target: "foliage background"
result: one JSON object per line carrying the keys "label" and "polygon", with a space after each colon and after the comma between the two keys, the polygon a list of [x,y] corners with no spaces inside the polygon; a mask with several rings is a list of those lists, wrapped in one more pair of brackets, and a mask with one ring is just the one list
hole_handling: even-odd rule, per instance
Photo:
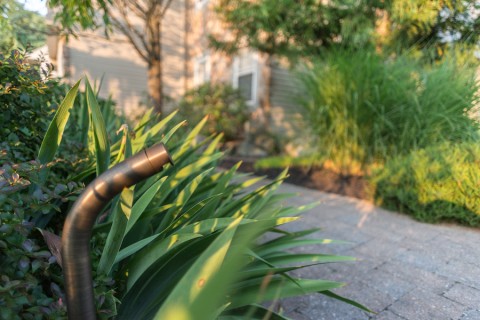
{"label": "foliage background", "polygon": [[14,0],[3,0],[0,4],[0,53],[7,54],[14,49],[37,48],[45,44],[47,31],[46,23],[44,17],[35,12],[26,10],[21,2]]}

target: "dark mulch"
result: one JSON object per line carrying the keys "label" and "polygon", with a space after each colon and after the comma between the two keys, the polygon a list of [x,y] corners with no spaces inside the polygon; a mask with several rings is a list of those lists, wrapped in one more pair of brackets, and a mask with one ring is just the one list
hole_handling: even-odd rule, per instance
{"label": "dark mulch", "polygon": [[[350,176],[341,175],[329,169],[321,168],[313,168],[309,170],[297,167],[293,167],[289,169],[289,176],[286,180],[286,182],[296,185],[331,193],[333,193],[361,199],[370,199],[371,197],[368,191],[368,182],[361,176],[348,175]],[[220,166],[224,168],[229,168],[241,160],[242,164],[238,170],[242,172],[252,172],[257,175],[264,176],[271,178],[275,178],[283,169],[254,169],[255,159],[232,157],[228,157],[221,162]]]}

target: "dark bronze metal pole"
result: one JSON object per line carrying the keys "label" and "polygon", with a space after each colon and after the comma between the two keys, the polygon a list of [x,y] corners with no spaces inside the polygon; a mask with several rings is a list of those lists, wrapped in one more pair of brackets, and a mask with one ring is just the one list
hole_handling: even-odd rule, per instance
{"label": "dark bronze metal pole", "polygon": [[85,320],[96,319],[96,314],[91,271],[90,250],[90,240],[93,227],[98,215],[111,199],[123,190],[161,171],[162,167],[168,163],[173,163],[164,145],[160,143],[149,148],[135,155],[105,172],[90,183],[74,204],[65,221],[62,237],[62,255],[67,301],[68,318]]}

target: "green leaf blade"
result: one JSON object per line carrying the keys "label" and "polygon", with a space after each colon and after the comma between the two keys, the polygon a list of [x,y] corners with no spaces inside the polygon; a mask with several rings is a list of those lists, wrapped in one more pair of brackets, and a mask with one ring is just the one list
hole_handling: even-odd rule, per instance
{"label": "green leaf blade", "polygon": [[91,116],[92,121],[91,125],[93,130],[93,138],[94,138],[97,175],[98,176],[107,170],[110,164],[110,146],[103,116],[94,92],[87,78],[86,81],[86,87],[87,103]]}
{"label": "green leaf blade", "polygon": [[38,156],[40,163],[44,164],[53,161],[56,152],[62,140],[64,130],[70,116],[70,111],[72,108],[77,95],[79,86],[81,82],[80,78],[69,91],[59,107],[54,117],[49,126],[40,148]]}

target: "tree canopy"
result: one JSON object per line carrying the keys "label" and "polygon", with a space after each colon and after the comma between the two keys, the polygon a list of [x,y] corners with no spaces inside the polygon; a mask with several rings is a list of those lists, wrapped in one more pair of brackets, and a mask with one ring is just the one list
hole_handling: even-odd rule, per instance
{"label": "tree canopy", "polygon": [[215,48],[231,53],[242,47],[249,47],[264,53],[290,57],[316,55],[322,50],[335,46],[342,46],[351,48],[374,47],[388,53],[399,53],[405,50],[434,51],[436,56],[441,56],[444,49],[452,44],[459,43],[474,46],[478,44],[480,39],[480,3],[474,0],[459,1],[453,0],[358,0],[333,0],[329,1],[315,0],[260,0],[256,1],[240,0],[220,0],[216,8],[220,18],[230,31],[230,38],[215,34],[211,35],[211,45]]}
{"label": "tree canopy", "polygon": [[22,4],[14,0],[5,0],[0,3],[0,52],[7,52],[15,48],[27,48],[25,47],[36,48],[45,44],[47,28],[44,17],[39,14],[38,13],[26,10]]}
{"label": "tree canopy", "polygon": [[383,2],[375,0],[354,1],[350,0],[321,1],[317,0],[286,0],[282,1],[272,0],[246,1],[242,0],[220,0],[216,7],[216,11],[220,18],[231,32],[231,39],[225,39],[220,35],[212,34],[211,39],[212,46],[230,53],[235,51],[242,47],[250,47],[265,53],[291,57],[316,54],[323,48],[334,46],[345,45],[362,47],[369,44],[374,28],[375,10],[383,7]]}
{"label": "tree canopy", "polygon": [[418,49],[428,54],[431,58],[435,59],[441,57],[446,49],[457,44],[469,46],[473,47],[479,45],[480,35],[480,2],[473,0],[460,1],[452,0],[443,1],[419,0],[412,1],[404,0],[395,0],[390,2],[387,8],[389,17],[388,26],[389,32],[385,41],[386,47],[395,52],[400,52],[405,50]]}

